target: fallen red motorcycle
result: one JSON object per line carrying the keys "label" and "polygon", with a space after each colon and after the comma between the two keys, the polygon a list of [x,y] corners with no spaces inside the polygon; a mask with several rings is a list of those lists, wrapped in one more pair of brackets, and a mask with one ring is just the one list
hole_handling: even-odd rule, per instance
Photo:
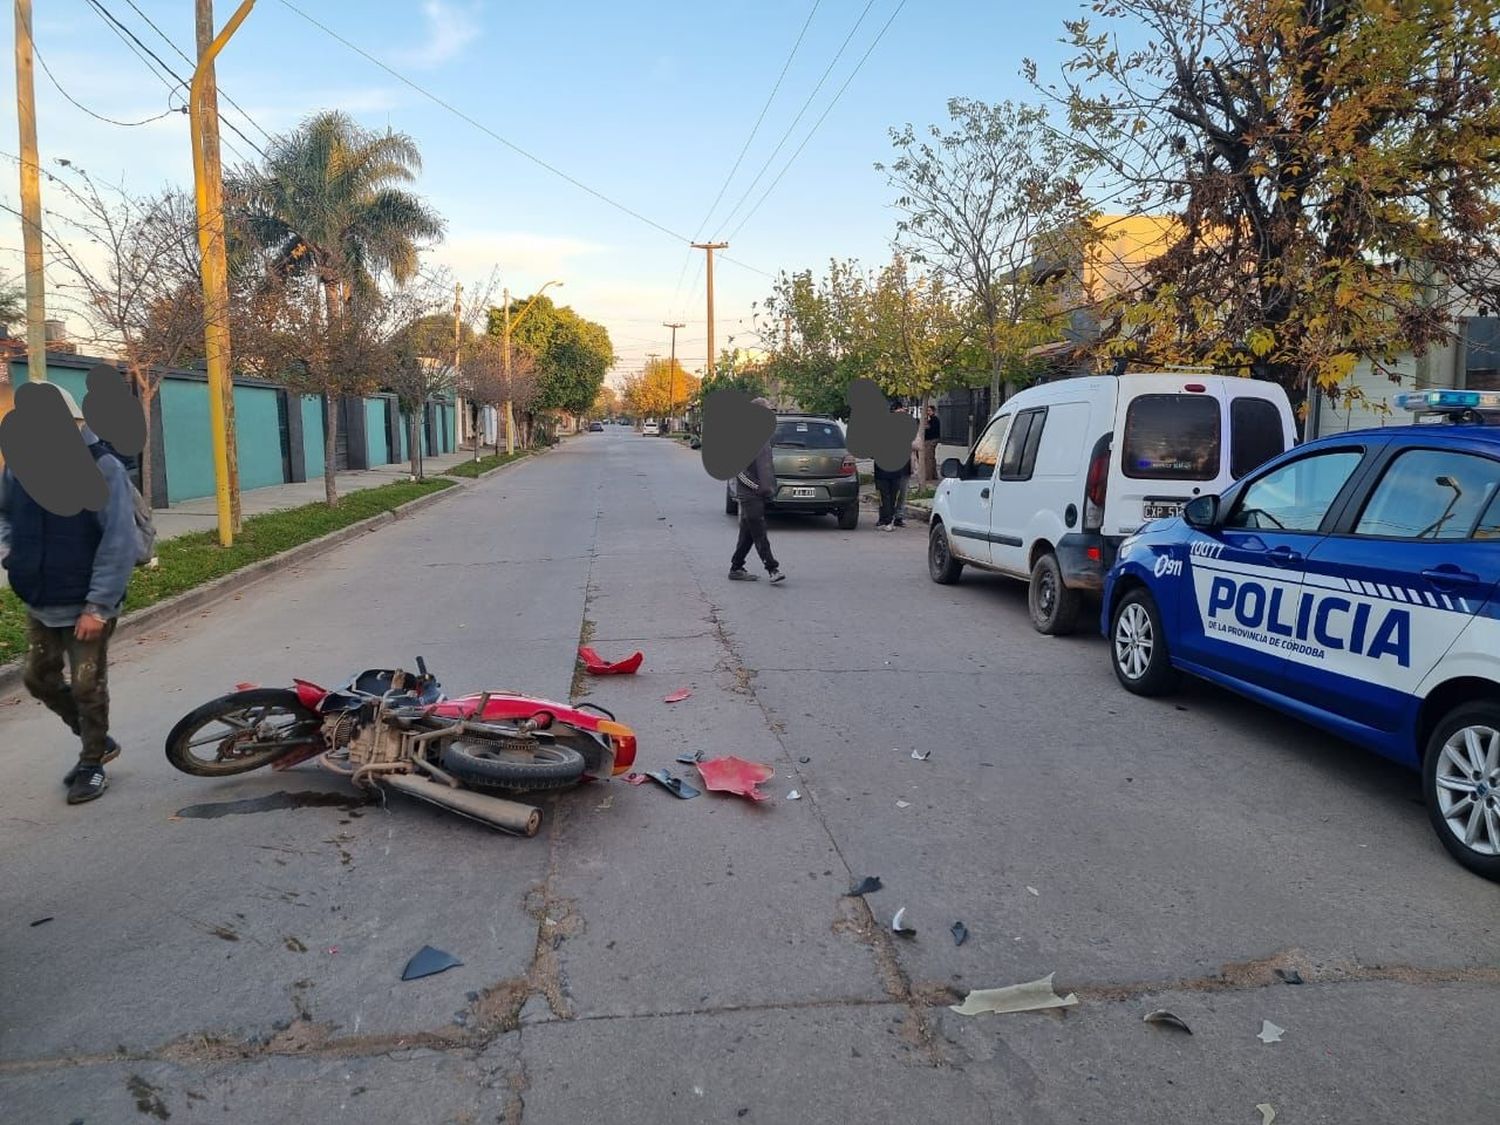
{"label": "fallen red motorcycle", "polygon": [[367,670],[333,691],[297,678],[290,689],[246,684],[189,712],[173,728],[166,741],[166,758],[178,769],[197,776],[216,777],[248,772],[266,766],[279,771],[311,759],[363,788],[383,785],[509,832],[533,837],[541,825],[540,809],[495,795],[556,789],[591,779],[604,779],[629,770],[637,754],[635,733],[606,710],[587,704],[574,706],[508,692],[488,691],[449,699],[419,656],[417,673],[384,669]]}

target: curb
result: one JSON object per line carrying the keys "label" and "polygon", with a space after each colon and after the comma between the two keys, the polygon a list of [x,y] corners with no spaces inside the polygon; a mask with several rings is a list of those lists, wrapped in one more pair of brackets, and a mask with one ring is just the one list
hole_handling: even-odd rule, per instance
{"label": "curb", "polygon": [[[320,556],[351,540],[421,511],[452,496],[462,494],[480,482],[531,459],[532,454],[499,467],[473,480],[433,475],[452,482],[445,488],[236,570],[211,581],[119,618],[113,638],[126,637],[150,627],[166,624],[191,612],[216,603],[277,572]],[[18,660],[0,666],[0,693],[8,693],[22,683],[23,662]]]}

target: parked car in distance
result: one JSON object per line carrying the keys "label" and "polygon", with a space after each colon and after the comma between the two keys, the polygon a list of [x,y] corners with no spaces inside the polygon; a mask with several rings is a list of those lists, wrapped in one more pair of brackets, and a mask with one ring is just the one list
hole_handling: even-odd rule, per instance
{"label": "parked car in distance", "polygon": [[589,432],[604,432],[604,424],[597,420],[590,423],[588,427]]}
{"label": "parked car in distance", "polygon": [[[850,530],[859,526],[859,479],[855,458],[848,453],[844,429],[837,419],[812,414],[778,414],[771,442],[777,492],[766,504],[768,511],[835,514],[841,529]],[[725,509],[728,515],[738,515],[735,485],[732,479],[726,484]]]}
{"label": "parked car in distance", "polygon": [[1020,391],[997,410],[964,461],[953,457],[943,463],[929,527],[928,567],[933,582],[953,584],[966,564],[1028,580],[1030,615],[1037,631],[1054,636],[1072,631],[1086,599],[1097,597],[1119,541],[1151,521],[1176,515],[1195,497],[1218,492],[1295,443],[1294,416],[1285,392],[1278,384],[1212,375],[1146,373],[1065,379]]}
{"label": "parked car in distance", "polygon": [[649,420],[644,423],[642,432],[644,436],[659,436],[660,432],[659,423],[653,420]]}
{"label": "parked car in distance", "polygon": [[1360,431],[1321,438],[1274,459],[1219,495],[1205,493],[1188,504],[1181,518],[1155,523],[1124,541],[1105,583],[1102,620],[1116,676],[1127,691],[1148,696],[1170,692],[1181,672],[1202,677],[1421,771],[1428,815],[1444,847],[1465,867],[1500,881],[1500,391],[1427,391],[1396,395],[1397,408],[1421,410],[1439,423]]}

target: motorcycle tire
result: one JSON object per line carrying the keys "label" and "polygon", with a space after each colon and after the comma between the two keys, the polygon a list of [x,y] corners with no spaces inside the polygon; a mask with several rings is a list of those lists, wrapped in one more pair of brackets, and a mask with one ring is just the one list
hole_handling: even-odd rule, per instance
{"label": "motorcycle tire", "polygon": [[[258,688],[228,694],[203,704],[180,719],[168,735],[165,746],[166,757],[176,769],[196,776],[217,777],[246,773],[271,764],[285,755],[296,751],[295,747],[278,746],[260,751],[252,751],[229,760],[207,761],[192,753],[193,736],[210,723],[249,708],[272,708],[310,726],[312,733],[307,741],[320,740],[319,715],[302,705],[294,689]],[[222,741],[234,736],[227,732]]]}
{"label": "motorcycle tire", "polygon": [[442,752],[442,768],[466,784],[478,788],[494,788],[518,791],[531,791],[561,788],[577,783],[587,767],[583,755],[571,748],[554,742],[533,741],[526,749],[515,748],[516,739],[493,742],[482,740],[453,741]]}

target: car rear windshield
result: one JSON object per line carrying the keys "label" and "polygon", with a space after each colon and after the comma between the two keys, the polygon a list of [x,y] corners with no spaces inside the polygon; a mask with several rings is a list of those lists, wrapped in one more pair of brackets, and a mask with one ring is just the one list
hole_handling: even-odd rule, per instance
{"label": "car rear windshield", "polygon": [[841,429],[835,422],[811,419],[784,419],[778,421],[773,439],[773,445],[780,446],[813,449],[842,449],[846,440]]}
{"label": "car rear windshield", "polygon": [[1286,450],[1281,415],[1274,403],[1260,398],[1240,397],[1232,400],[1230,413],[1231,427],[1231,476],[1237,480]]}
{"label": "car rear windshield", "polygon": [[1122,447],[1122,467],[1126,476],[1138,479],[1163,480],[1210,480],[1218,475],[1221,457],[1221,427],[1219,401],[1211,397],[1195,394],[1149,394],[1134,398],[1127,408]]}

